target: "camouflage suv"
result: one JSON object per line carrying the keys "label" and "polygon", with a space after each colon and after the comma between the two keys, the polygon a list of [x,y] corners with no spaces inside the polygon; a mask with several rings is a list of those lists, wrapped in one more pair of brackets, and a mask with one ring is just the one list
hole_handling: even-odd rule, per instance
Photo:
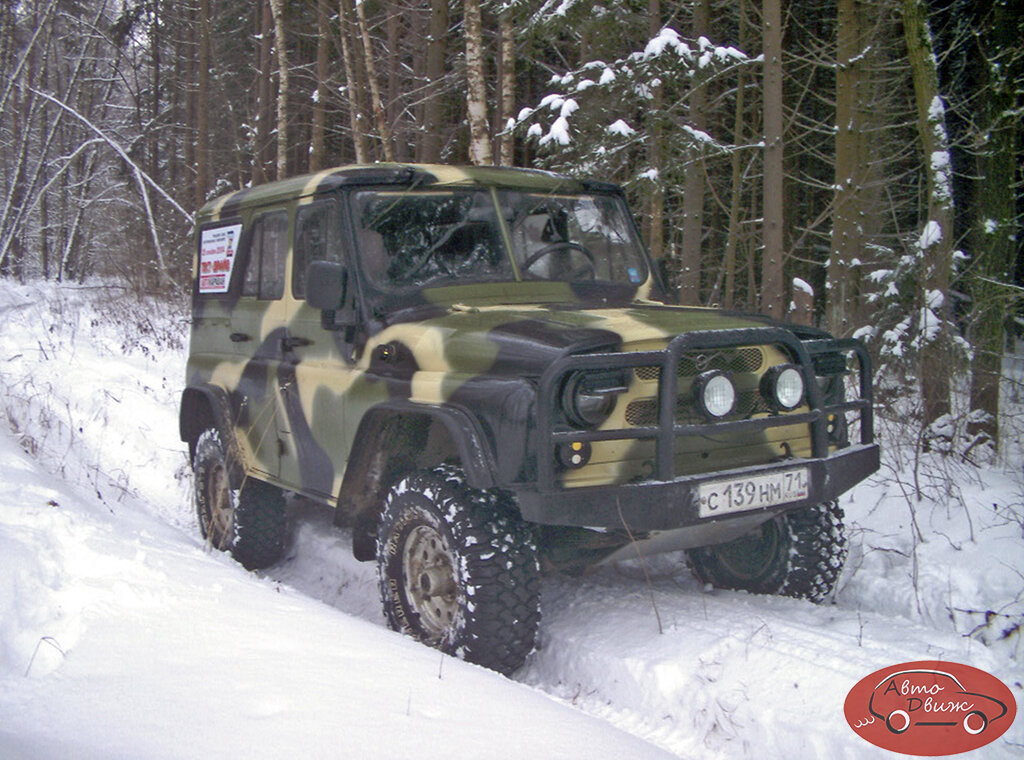
{"label": "camouflage suv", "polygon": [[551,568],[571,572],[638,554],[685,550],[697,577],[718,586],[821,600],[833,591],[846,547],[837,496],[877,469],[879,453],[873,441],[869,361],[859,343],[754,316],[669,305],[618,187],[527,170],[379,165],[342,168],[233,193],[208,204],[199,214],[195,255],[194,318],[179,430],[192,455],[199,522],[205,539],[252,569],[279,561],[286,545],[286,491],[336,507],[337,523],[351,527],[355,556],[377,562],[383,610],[390,625],[446,652],[506,673],[517,669],[534,648],[540,616],[540,573]]}

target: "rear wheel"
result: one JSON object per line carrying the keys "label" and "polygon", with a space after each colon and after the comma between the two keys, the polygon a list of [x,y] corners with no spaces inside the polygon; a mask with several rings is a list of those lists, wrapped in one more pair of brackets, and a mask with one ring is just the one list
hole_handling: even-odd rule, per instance
{"label": "rear wheel", "polygon": [[286,515],[284,497],[280,489],[258,480],[246,478],[239,490],[231,488],[228,456],[219,431],[210,427],[197,438],[193,462],[195,506],[202,536],[215,549],[230,552],[238,562],[248,569],[259,569],[274,564],[283,556],[286,542]]}
{"label": "rear wheel", "polygon": [[962,722],[962,726],[967,733],[971,735],[976,735],[980,734],[987,728],[988,720],[984,713],[976,710],[967,713]]}
{"label": "rear wheel", "polygon": [[821,602],[832,594],[845,560],[847,549],[843,524],[843,512],[835,501],[783,514],[764,523],[752,533],[727,543],[689,550],[688,555],[693,572],[702,581],[718,587],[764,594],[775,594]]}
{"label": "rear wheel", "polygon": [[383,608],[390,627],[442,651],[505,674],[516,671],[534,649],[540,617],[539,594],[539,569],[532,530],[518,518],[507,496],[469,488],[460,469],[448,466],[412,473],[394,486],[387,496],[378,532],[377,551],[379,582]]}

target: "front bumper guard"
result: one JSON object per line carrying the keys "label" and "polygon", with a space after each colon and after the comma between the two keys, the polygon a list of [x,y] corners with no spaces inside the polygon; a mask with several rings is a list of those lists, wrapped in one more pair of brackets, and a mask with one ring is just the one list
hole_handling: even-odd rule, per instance
{"label": "front bumper guard", "polygon": [[[710,521],[698,516],[698,491],[701,483],[770,473],[806,465],[810,478],[808,498],[766,509],[770,512],[785,511],[834,499],[879,468],[879,450],[873,439],[873,405],[870,358],[860,342],[852,339],[800,341],[793,333],[778,326],[689,333],[675,337],[664,350],[624,353],[607,353],[565,356],[555,361],[542,375],[539,386],[537,438],[538,442],[537,482],[516,490],[522,517],[535,523],[643,530],[667,530]],[[676,369],[684,352],[772,344],[784,347],[803,371],[809,411],[703,424],[678,424],[676,418],[679,379]],[[634,368],[645,366],[659,366],[658,425],[589,431],[555,429],[560,415],[559,392],[568,374],[578,370]],[[753,432],[797,424],[808,424],[811,437],[811,458],[789,459],[745,468],[678,477],[674,475],[676,438],[684,436]],[[563,488],[556,483],[556,449],[562,443],[653,438],[656,446],[653,476],[647,481],[617,485]],[[813,371],[813,355],[831,352],[854,353],[859,362],[859,398],[826,405]],[[829,417],[851,411],[860,413],[860,444],[829,453],[827,426]],[[713,519],[728,519],[752,513],[740,512]]]}

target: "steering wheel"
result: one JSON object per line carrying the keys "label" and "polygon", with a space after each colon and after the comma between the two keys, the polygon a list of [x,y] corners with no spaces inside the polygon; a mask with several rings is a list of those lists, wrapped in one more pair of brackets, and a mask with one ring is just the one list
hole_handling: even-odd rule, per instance
{"label": "steering wheel", "polygon": [[596,264],[594,255],[587,247],[579,243],[570,241],[560,241],[546,246],[534,252],[520,265],[523,272],[527,271],[541,259],[563,250],[575,250],[579,252],[585,257],[586,261],[575,269],[571,270],[570,275],[572,279],[576,279],[589,271],[589,279],[595,279],[596,273]]}
{"label": "steering wheel", "polygon": [[404,272],[404,276],[407,281],[413,280],[426,266],[429,262],[433,261],[440,270],[446,275],[450,276],[453,274],[451,269],[446,263],[435,256],[438,252],[453,236],[457,229],[460,225],[451,225],[447,231],[422,254],[418,261],[414,263]]}

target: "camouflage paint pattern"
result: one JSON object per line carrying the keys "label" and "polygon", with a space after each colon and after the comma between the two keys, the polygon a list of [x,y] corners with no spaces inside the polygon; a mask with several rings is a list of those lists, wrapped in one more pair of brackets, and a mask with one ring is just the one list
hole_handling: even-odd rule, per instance
{"label": "camouflage paint pattern", "polygon": [[[246,263],[242,252],[256,216],[277,208],[289,213],[288,241],[293,241],[296,209],[318,199],[344,196],[349,190],[381,185],[428,187],[501,187],[553,193],[598,192],[605,189],[538,171],[395,165],[336,169],[225,195],[200,210],[198,229],[238,222],[244,226],[230,292],[221,294],[195,294],[187,386],[213,386],[227,393],[235,436],[247,473],[337,505],[350,458],[383,442],[357,437],[368,415],[395,401],[426,409],[453,408],[474,420],[475,445],[496,465],[495,484],[510,488],[529,487],[537,472],[531,443],[537,411],[537,378],[557,357],[584,352],[629,352],[661,349],[681,333],[765,326],[763,319],[706,309],[668,306],[651,299],[661,291],[652,267],[623,302],[588,302],[571,283],[540,281],[471,284],[421,290],[399,312],[382,318],[365,314],[348,329],[324,329],[321,312],[293,296],[291,257],[285,269],[284,296],[273,301],[241,296],[238,284]],[[677,476],[811,456],[809,425],[799,423],[758,432],[679,440],[676,452]],[[577,469],[559,467],[559,483],[564,488],[630,483],[649,478],[652,441],[612,440],[594,442],[589,463]],[[627,388],[600,429],[627,428],[656,419],[658,373],[629,371]],[[756,397],[760,377],[773,365],[794,361],[774,345],[743,347],[750,364],[734,374],[741,398]],[[680,375],[678,414],[688,414],[693,373]],[[351,269],[360,252],[352,234],[343,237],[347,265]],[[749,417],[768,416],[771,412],[754,404],[743,412]],[[193,269],[200,265],[197,245]]]}

